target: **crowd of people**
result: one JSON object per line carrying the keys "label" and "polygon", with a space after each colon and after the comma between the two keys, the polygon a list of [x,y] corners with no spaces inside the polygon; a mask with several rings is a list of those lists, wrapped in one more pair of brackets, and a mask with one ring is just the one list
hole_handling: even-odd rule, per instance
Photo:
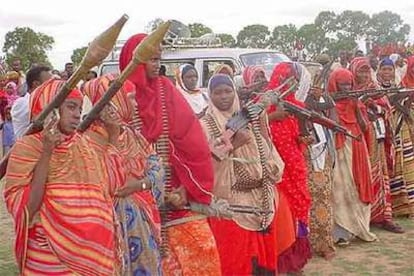
{"label": "crowd of people", "polygon": [[[371,230],[373,226],[398,234],[405,230],[392,220],[398,216],[414,219],[414,124],[412,108],[414,104],[414,56],[365,56],[360,53],[352,57],[341,52],[337,61],[324,54],[317,58],[322,68],[310,74],[304,65],[296,62],[277,63],[269,80],[262,66],[248,66],[239,77],[231,66],[225,63],[214,71],[205,90],[197,86],[199,74],[193,64],[184,64],[177,68],[174,82],[160,74],[162,47],[147,62],[139,64],[104,110],[86,131],[78,131],[85,100],[94,105],[100,100],[116,78],[113,74],[99,76],[91,71],[79,88],[74,88],[57,111],[49,116],[40,132],[24,135],[29,124],[48,105],[76,68],[69,62],[62,73],[36,64],[24,75],[18,60],[0,74],[1,111],[4,154],[11,151],[5,177],[4,197],[8,211],[14,219],[16,261],[21,275],[300,275],[313,254],[329,260],[335,257],[336,247],[349,246],[356,238],[370,243],[379,240]],[[133,57],[133,51],[147,35],[138,33],[126,41],[119,58],[120,72],[125,69]],[[303,112],[329,119],[344,127],[347,133],[305,116]]]}

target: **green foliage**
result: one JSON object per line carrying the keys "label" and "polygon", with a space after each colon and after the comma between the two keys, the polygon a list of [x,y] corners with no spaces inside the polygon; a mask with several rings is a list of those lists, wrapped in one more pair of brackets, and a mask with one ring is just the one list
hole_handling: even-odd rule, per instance
{"label": "green foliage", "polygon": [[223,45],[223,47],[225,47],[232,48],[236,46],[236,42],[235,38],[231,35],[229,34],[225,34],[226,33],[222,34],[218,34],[219,39],[220,38]]}
{"label": "green foliage", "polygon": [[24,70],[27,70],[31,64],[35,63],[39,63],[43,64],[50,65],[47,55],[47,51],[51,50],[54,43],[54,38],[40,32],[34,32],[31,28],[27,27],[17,27],[12,31],[8,32],[5,37],[5,41],[3,47],[3,51],[6,55],[6,59],[9,64],[15,58],[21,59],[22,65]]}
{"label": "green foliage", "polygon": [[85,47],[78,48],[74,50],[73,51],[72,56],[71,54],[71,58],[72,62],[76,65],[79,65],[81,63],[82,59],[85,54],[88,47],[85,46]]}
{"label": "green foliage", "polygon": [[241,30],[237,36],[237,46],[241,47],[250,48],[266,48],[270,43],[269,35],[270,37],[270,32],[267,26],[258,24],[254,24],[256,25],[250,25],[245,27]]}
{"label": "green foliage", "polygon": [[389,11],[384,11],[377,14],[373,14],[373,15],[370,21],[371,28],[369,33],[372,37],[373,41],[380,44],[392,42],[405,42],[407,37],[410,32],[410,26],[407,24],[405,24],[399,15]]}
{"label": "green foliage", "polygon": [[277,26],[275,27],[272,33],[271,43],[271,47],[276,49],[282,52],[287,53],[291,50],[298,38],[298,31],[295,25],[291,24],[287,24],[289,25],[285,25]]}
{"label": "green foliage", "polygon": [[200,36],[210,33],[214,32],[212,30],[212,29],[200,23],[192,23],[194,24],[189,24],[188,26],[191,32],[191,37],[197,38],[198,37],[202,37]]}

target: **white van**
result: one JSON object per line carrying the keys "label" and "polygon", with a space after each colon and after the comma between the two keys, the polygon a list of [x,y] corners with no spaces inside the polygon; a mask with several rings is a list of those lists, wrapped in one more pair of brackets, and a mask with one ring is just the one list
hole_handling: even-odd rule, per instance
{"label": "white van", "polygon": [[[251,65],[259,65],[264,67],[269,78],[275,65],[282,62],[291,60],[285,55],[276,51],[268,49],[260,49],[220,48],[169,48],[163,50],[161,64],[166,67],[166,75],[171,78],[174,78],[176,68],[185,63],[190,63],[195,66],[200,76],[198,85],[202,88],[206,88],[211,75],[220,64],[232,64],[236,74],[241,74],[244,68]],[[99,76],[109,73],[115,73],[119,72],[118,63],[119,51],[123,43],[117,45],[113,53],[101,64],[97,70]]]}

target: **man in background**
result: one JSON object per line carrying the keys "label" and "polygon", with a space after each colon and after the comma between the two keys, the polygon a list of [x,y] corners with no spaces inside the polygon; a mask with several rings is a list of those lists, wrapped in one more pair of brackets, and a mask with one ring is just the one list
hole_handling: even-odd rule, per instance
{"label": "man in background", "polygon": [[27,72],[26,81],[28,90],[26,94],[20,98],[16,100],[12,107],[11,112],[13,127],[16,139],[23,136],[30,123],[29,110],[30,93],[43,83],[52,77],[51,70],[49,67],[40,65],[32,68]]}

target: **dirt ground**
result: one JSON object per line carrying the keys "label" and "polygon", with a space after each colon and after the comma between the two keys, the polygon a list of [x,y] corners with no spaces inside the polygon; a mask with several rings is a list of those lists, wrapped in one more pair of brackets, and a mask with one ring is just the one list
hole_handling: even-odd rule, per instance
{"label": "dirt ground", "polygon": [[[406,220],[398,220],[398,223],[406,229],[406,233],[401,235],[391,233],[379,230],[373,230],[377,234],[380,240],[377,242],[370,243],[358,242],[352,243],[349,247],[337,249],[337,254],[336,258],[329,262],[315,256],[305,268],[305,275],[337,275],[341,276],[346,275],[378,275],[391,276],[395,275],[414,276],[414,220]],[[12,222],[5,208],[3,200],[0,200],[0,276],[17,275],[14,259],[12,252],[13,237]]]}

